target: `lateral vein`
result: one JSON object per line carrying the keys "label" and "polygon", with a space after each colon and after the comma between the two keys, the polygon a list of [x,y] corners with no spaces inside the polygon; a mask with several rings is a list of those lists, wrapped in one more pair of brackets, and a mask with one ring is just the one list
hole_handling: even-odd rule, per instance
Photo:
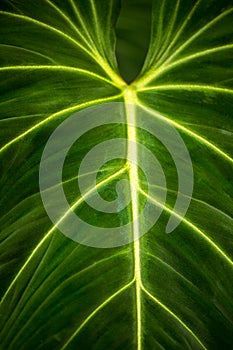
{"label": "lateral vein", "polygon": [[[106,262],[126,253],[121,251],[122,252],[120,252],[116,254],[100,260],[92,264],[70,276],[57,286],[55,288],[51,293],[47,295],[43,301],[31,316],[29,317],[20,330],[15,336],[12,340],[11,345],[13,348],[14,344],[27,327],[33,320],[48,302],[55,296],[58,291],[68,283],[70,282],[81,275]],[[38,295],[40,292],[45,286],[47,281],[57,277],[56,276],[56,272],[61,266],[66,264],[66,259],[71,257],[69,256],[78,250],[77,249],[81,247],[78,244],[73,250],[62,262],[62,263],[53,270],[49,276],[49,278],[46,278],[39,287],[35,291],[27,302],[36,295]],[[19,321],[19,317],[22,313],[24,309],[16,316]],[[26,291],[25,289],[24,294]]]}
{"label": "lateral vein", "polygon": [[53,226],[45,235],[40,241],[29,256],[28,258],[15,277],[9,286],[2,298],[1,303],[2,304],[6,298],[9,292],[12,288],[28,264],[34,256],[38,250],[43,244],[57,228],[56,226],[60,224],[60,223],[64,221],[71,211],[75,209],[84,202],[85,199],[98,189],[107,184],[116,178],[120,175],[126,172],[128,168],[124,167],[114,174],[101,181],[93,188],[89,190],[70,207],[68,211],[64,213],[64,214],[59,220],[56,225],[53,225]]}
{"label": "lateral vein", "polygon": [[72,335],[66,342],[62,347],[61,350],[64,350],[71,342],[83,328],[96,314],[108,304],[116,297],[124,291],[128,289],[134,282],[134,280],[133,280],[121,288],[113,294],[96,308],[94,310],[82,323],[76,330]]}
{"label": "lateral vein", "polygon": [[165,305],[155,297],[142,285],[142,289],[147,295],[151,299],[156,303],[163,309],[180,323],[195,339],[201,346],[203,349],[207,350],[207,348],[205,346],[192,330],[173,312]]}
{"label": "lateral vein", "polygon": [[139,187],[138,190],[141,194],[150,200],[151,202],[160,207],[170,214],[171,214],[182,220],[182,221],[185,225],[189,227],[205,240],[210,245],[211,245],[214,250],[223,258],[230,264],[231,268],[233,267],[233,263],[229,257],[227,256],[225,252],[223,252],[221,248],[215,243],[200,229],[187,219],[182,217],[177,213],[171,209],[167,206],[162,204],[157,200],[145,192]]}
{"label": "lateral vein", "polygon": [[[227,44],[229,45],[224,45],[205,50],[200,51],[193,53],[195,54],[188,55],[184,57],[169,64],[165,64],[155,69],[150,68],[148,77],[145,81],[143,80],[138,80],[140,81],[136,84],[139,89],[139,90],[147,87],[146,84],[149,84],[152,80],[156,79],[165,73],[170,71],[174,68],[178,67],[183,64],[185,64],[190,61],[194,60],[200,57],[204,57],[208,55],[210,55],[226,50],[233,49],[233,44]],[[148,86],[148,89],[153,88]]]}
{"label": "lateral vein", "polygon": [[140,101],[140,103],[138,100],[138,103],[142,109],[146,110],[149,113],[155,117],[160,119],[165,120],[173,125],[178,129],[183,131],[184,133],[197,140],[206,146],[211,149],[216,153],[222,156],[228,161],[232,162],[233,164],[233,160],[230,156],[215,145],[198,134],[179,123],[169,118],[162,115],[158,112],[149,108],[144,104]]}
{"label": "lateral vein", "polygon": [[57,112],[44,119],[40,122],[36,124],[10,141],[6,144],[0,149],[0,153],[7,149],[9,147],[13,144],[17,142],[35,130],[39,128],[43,125],[46,124],[52,120],[67,113],[72,113],[76,112],[81,109],[89,107],[99,103],[103,103],[113,101],[116,99],[120,98],[123,94],[119,94],[119,95],[111,97],[94,100],[77,105],[73,106]]}
{"label": "lateral vein", "polygon": [[56,70],[68,72],[72,72],[79,73],[83,75],[90,76],[94,78],[99,80],[104,81],[114,86],[118,87],[118,86],[114,81],[108,80],[108,79],[97,74],[87,70],[69,66],[57,65],[21,65],[17,66],[8,66],[0,67],[0,71],[22,70],[52,70],[50,71]]}
{"label": "lateral vein", "polygon": [[233,90],[231,89],[220,87],[208,85],[200,84],[201,85],[195,84],[168,84],[166,85],[160,85],[148,87],[141,88],[139,91],[167,90],[169,89],[172,90],[180,90],[182,89],[203,91],[207,90],[225,93],[233,94]]}
{"label": "lateral vein", "polygon": [[114,82],[120,86],[124,86],[125,84],[124,82],[118,74],[112,69],[108,63],[98,52],[95,54],[92,53],[76,40],[70,36],[64,33],[58,29],[41,21],[32,18],[28,16],[18,14],[14,14],[9,12],[4,11],[0,11],[0,14],[16,18],[30,22],[45,28],[54,32],[67,40],[77,47],[78,47],[90,57],[94,60],[94,62],[100,66],[108,75]]}
{"label": "lateral vein", "polygon": [[95,60],[95,58],[84,46],[79,43],[74,39],[68,35],[64,33],[58,29],[41,21],[35,19],[31,17],[24,15],[11,13],[6,11],[0,11],[0,14],[10,16],[8,17],[13,17],[21,19],[26,21],[31,22],[35,24],[50,30],[57,33],[58,34],[63,37],[70,42],[81,49],[91,57]]}

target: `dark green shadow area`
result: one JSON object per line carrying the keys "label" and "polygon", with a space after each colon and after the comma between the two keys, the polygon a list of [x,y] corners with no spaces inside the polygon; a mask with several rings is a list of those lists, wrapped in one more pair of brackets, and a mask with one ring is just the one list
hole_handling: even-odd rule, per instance
{"label": "dark green shadow area", "polygon": [[147,52],[150,38],[152,5],[150,0],[121,0],[122,6],[119,18],[118,19],[116,27],[117,40],[116,47],[116,52],[120,73],[127,83],[131,83],[137,76],[139,74],[144,62]]}

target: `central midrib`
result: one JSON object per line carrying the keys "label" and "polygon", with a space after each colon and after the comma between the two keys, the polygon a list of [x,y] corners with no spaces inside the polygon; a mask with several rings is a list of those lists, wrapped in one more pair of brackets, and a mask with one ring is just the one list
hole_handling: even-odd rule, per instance
{"label": "central midrib", "polygon": [[139,181],[137,163],[138,154],[137,153],[137,140],[136,117],[136,96],[132,86],[130,86],[125,89],[124,94],[127,128],[127,138],[128,142],[127,153],[127,159],[129,162],[129,175],[131,198],[132,206],[131,204],[132,218],[133,231],[134,249],[134,275],[136,295],[136,308],[137,330],[137,349],[141,350],[141,279],[140,256],[139,227],[139,223],[137,219],[139,215],[138,193]]}

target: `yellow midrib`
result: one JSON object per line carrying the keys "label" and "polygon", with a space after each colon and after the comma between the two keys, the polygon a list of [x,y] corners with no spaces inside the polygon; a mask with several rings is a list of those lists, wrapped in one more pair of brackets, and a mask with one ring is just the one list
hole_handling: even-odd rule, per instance
{"label": "yellow midrib", "polygon": [[[136,301],[136,332],[137,350],[142,350],[142,313],[141,294],[144,292],[151,299],[155,302],[173,318],[183,326],[195,339],[201,346],[202,348],[206,350],[205,346],[196,335],[177,315],[158,299],[155,297],[147,290],[142,281],[141,265],[140,258],[140,240],[139,242],[140,230],[139,223],[135,220],[139,215],[139,194],[140,184],[137,163],[138,158],[137,149],[137,133],[136,110],[136,106],[138,105],[137,92],[134,86],[128,86],[123,93],[125,103],[128,146],[127,155],[127,159],[130,164],[127,165],[129,173],[130,187],[132,206],[133,237],[134,263],[134,275],[133,282],[135,283]],[[130,158],[134,160],[134,163],[130,162]]]}
{"label": "yellow midrib", "polygon": [[135,163],[130,162],[129,167],[130,193],[131,191],[132,213],[133,236],[134,244],[134,274],[135,286],[136,298],[137,340],[137,349],[141,350],[141,278],[140,255],[140,251],[139,232],[140,234],[139,224],[136,219],[139,215],[138,194],[138,190],[139,181],[137,164],[137,156],[138,158],[137,149],[136,113],[135,109],[136,105],[136,96],[132,86],[129,86],[125,89],[124,94],[125,105],[126,112],[128,148],[127,149],[127,160],[133,159]]}

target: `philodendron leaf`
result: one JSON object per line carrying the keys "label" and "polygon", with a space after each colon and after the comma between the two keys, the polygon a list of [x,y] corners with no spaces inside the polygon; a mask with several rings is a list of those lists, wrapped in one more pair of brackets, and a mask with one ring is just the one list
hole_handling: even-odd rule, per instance
{"label": "philodendron leaf", "polygon": [[[119,73],[115,51],[116,41],[115,28],[117,22],[121,43],[118,47],[118,57],[132,60],[133,69],[141,66],[136,53],[144,46],[131,45],[128,53],[122,38],[132,38],[131,25],[133,18],[121,17],[121,3],[117,0],[1,0],[0,27],[1,150],[1,273],[0,342],[2,350],[61,349],[233,349],[232,263],[233,203],[232,199],[233,67],[233,4],[231,0],[152,0],[151,36],[146,59],[141,72],[131,85],[126,84]],[[94,150],[98,150],[103,160],[97,169],[92,169],[95,162]],[[92,226],[98,233],[109,229],[109,237],[90,236]],[[63,213],[58,193],[64,194],[69,210]],[[102,201],[102,209],[94,207],[96,195]],[[143,1],[135,0],[137,12],[143,8]],[[134,29],[135,35],[141,36],[139,23]],[[73,217],[80,218],[81,225],[74,225]],[[85,158],[87,166],[79,175]],[[134,73],[130,67],[129,78]],[[112,231],[119,226],[121,231]]]}

